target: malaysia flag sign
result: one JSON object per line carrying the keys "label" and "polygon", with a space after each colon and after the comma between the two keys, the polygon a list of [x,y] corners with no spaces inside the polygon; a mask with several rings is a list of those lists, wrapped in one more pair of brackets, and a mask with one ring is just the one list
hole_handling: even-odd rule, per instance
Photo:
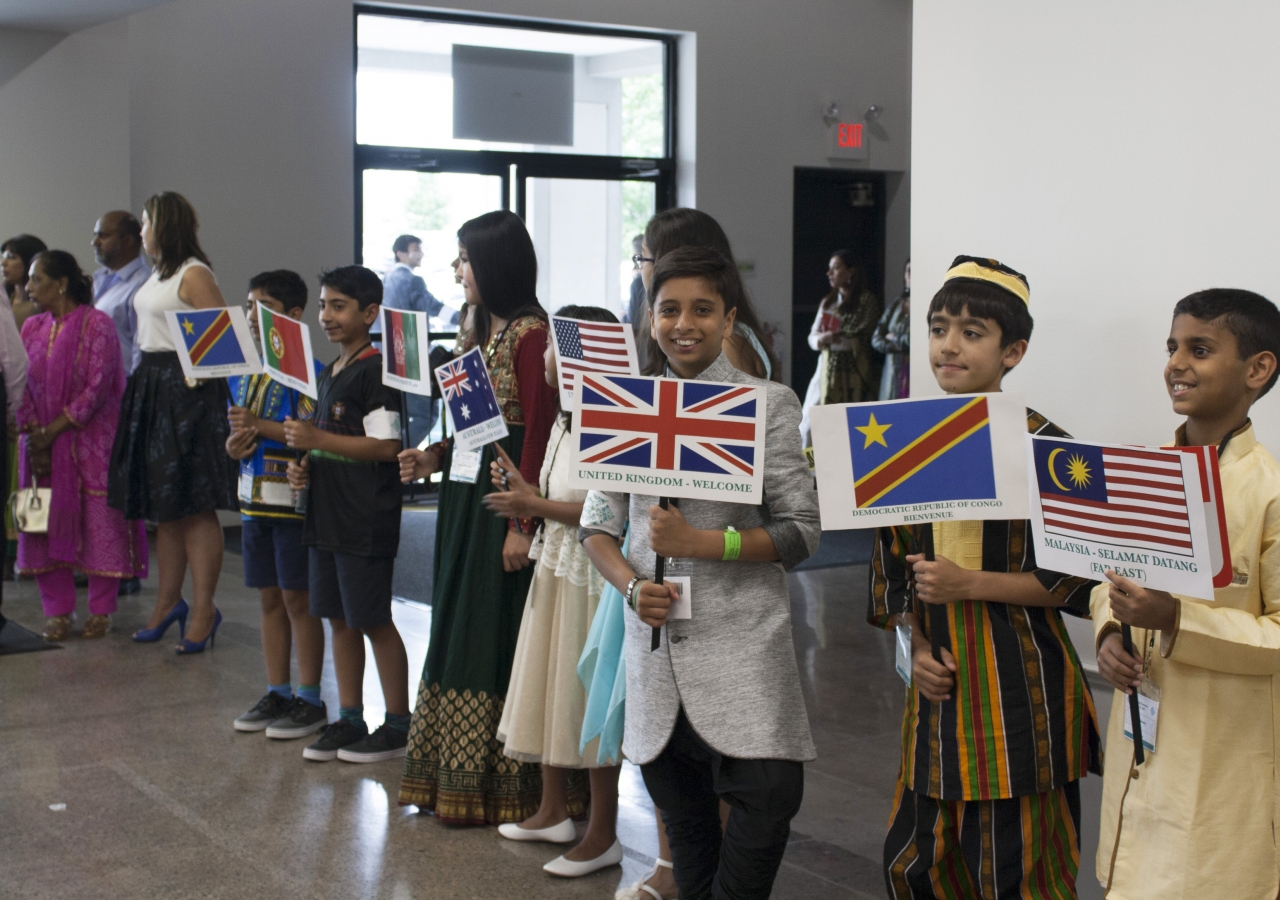
{"label": "malaysia flag sign", "polygon": [[578,373],[596,372],[609,374],[638,375],[639,367],[634,334],[630,325],[616,322],[597,322],[553,316],[551,320],[559,382],[559,387],[562,409],[570,411],[574,408],[574,375]]}
{"label": "malaysia flag sign", "polygon": [[478,347],[435,369],[436,378],[439,383],[457,445],[463,450],[473,450],[507,435],[508,431],[481,352]]}
{"label": "malaysia flag sign", "polygon": [[579,488],[750,504],[763,503],[763,476],[767,389],[751,385],[630,376],[579,373],[574,377],[577,405],[573,413],[574,463],[571,485]]}
{"label": "malaysia flag sign", "polygon": [[1217,519],[1219,508],[1213,495],[1216,458],[1163,449],[1107,445],[1028,435],[1028,465],[1036,559],[1041,567],[1101,580],[1108,569],[1152,589],[1213,600],[1214,579],[1221,569],[1222,545]]}

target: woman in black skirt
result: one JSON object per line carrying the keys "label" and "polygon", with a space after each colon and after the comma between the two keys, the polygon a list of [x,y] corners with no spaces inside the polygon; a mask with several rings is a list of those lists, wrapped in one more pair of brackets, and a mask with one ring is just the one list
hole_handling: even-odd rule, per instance
{"label": "woman in black skirt", "polygon": [[[137,321],[136,343],[142,352],[140,364],[128,381],[112,454],[108,502],[128,518],[157,521],[158,599],[147,628],[134,633],[135,642],[157,642],[175,620],[183,638],[175,650],[180,654],[199,653],[211,644],[222,617],[213,604],[223,556],[223,536],[215,510],[237,510],[236,465],[223,450],[229,431],[226,412],[230,398],[225,380],[191,381],[185,379],[164,313],[226,306],[197,237],[198,222],[194,209],[182,195],[167,191],[147,199],[141,221],[144,250],[155,263],[152,275],[134,296]],[[193,588],[190,607],[180,595],[188,566],[191,571]]]}

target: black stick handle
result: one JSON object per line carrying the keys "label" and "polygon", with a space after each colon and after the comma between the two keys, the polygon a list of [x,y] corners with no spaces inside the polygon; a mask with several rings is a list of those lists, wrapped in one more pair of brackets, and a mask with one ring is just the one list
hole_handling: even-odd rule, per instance
{"label": "black stick handle", "polygon": [[[305,514],[308,506],[309,494],[309,487],[295,492],[295,513]],[[297,401],[298,391],[291,389],[289,393],[292,419],[298,421],[298,405]],[[306,457],[307,451],[295,451],[295,458],[300,463]]]}
{"label": "black stick handle", "polygon": [[[1142,765],[1145,760],[1145,752],[1142,735],[1140,717],[1140,704],[1136,688],[1128,695],[1134,747],[1134,765]],[[1125,652],[1132,656],[1133,652],[1132,631],[1130,625],[1121,625],[1122,646]]]}
{"label": "black stick handle", "polygon": [[[945,607],[934,604],[927,604],[932,657],[938,662],[942,663],[941,648],[941,641],[942,633],[946,626]],[[923,551],[926,561],[935,562],[934,534],[932,522],[924,526],[923,533]]]}
{"label": "black stick handle", "polygon": [[[664,581],[665,561],[664,557],[656,554],[654,583],[659,586],[663,585]],[[661,629],[656,627],[652,629],[651,640],[651,652],[657,650],[660,645]],[[664,510],[669,508],[670,500],[666,497],[659,498],[659,506]]]}
{"label": "black stick handle", "polygon": [[[407,397],[407,392],[400,390],[400,410],[402,450],[410,449],[410,436],[409,419]],[[413,500],[416,495],[416,481],[412,481],[409,485],[410,499]]]}

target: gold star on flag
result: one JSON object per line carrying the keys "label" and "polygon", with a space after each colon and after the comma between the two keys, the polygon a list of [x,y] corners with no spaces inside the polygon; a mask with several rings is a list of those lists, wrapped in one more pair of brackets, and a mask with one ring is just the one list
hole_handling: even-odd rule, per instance
{"label": "gold star on flag", "polygon": [[855,430],[863,433],[865,437],[864,450],[869,448],[873,444],[879,444],[887,448],[887,443],[884,438],[885,432],[893,426],[890,424],[881,424],[877,422],[873,412],[866,426],[855,426]]}
{"label": "gold star on flag", "polygon": [[184,318],[182,321],[183,328],[187,334],[194,334],[194,325],[192,321]]}

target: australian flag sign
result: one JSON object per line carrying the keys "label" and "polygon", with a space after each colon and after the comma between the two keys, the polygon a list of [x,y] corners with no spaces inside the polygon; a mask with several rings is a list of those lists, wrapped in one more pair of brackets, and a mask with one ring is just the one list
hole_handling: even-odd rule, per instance
{"label": "australian flag sign", "polygon": [[766,404],[765,388],[749,385],[585,373],[575,374],[576,404],[573,423],[574,468],[570,483],[578,488],[752,504],[762,503]]}
{"label": "australian flag sign", "polygon": [[479,347],[475,348],[434,370],[445,401],[457,445],[463,450],[473,450],[507,435],[508,431]]}

